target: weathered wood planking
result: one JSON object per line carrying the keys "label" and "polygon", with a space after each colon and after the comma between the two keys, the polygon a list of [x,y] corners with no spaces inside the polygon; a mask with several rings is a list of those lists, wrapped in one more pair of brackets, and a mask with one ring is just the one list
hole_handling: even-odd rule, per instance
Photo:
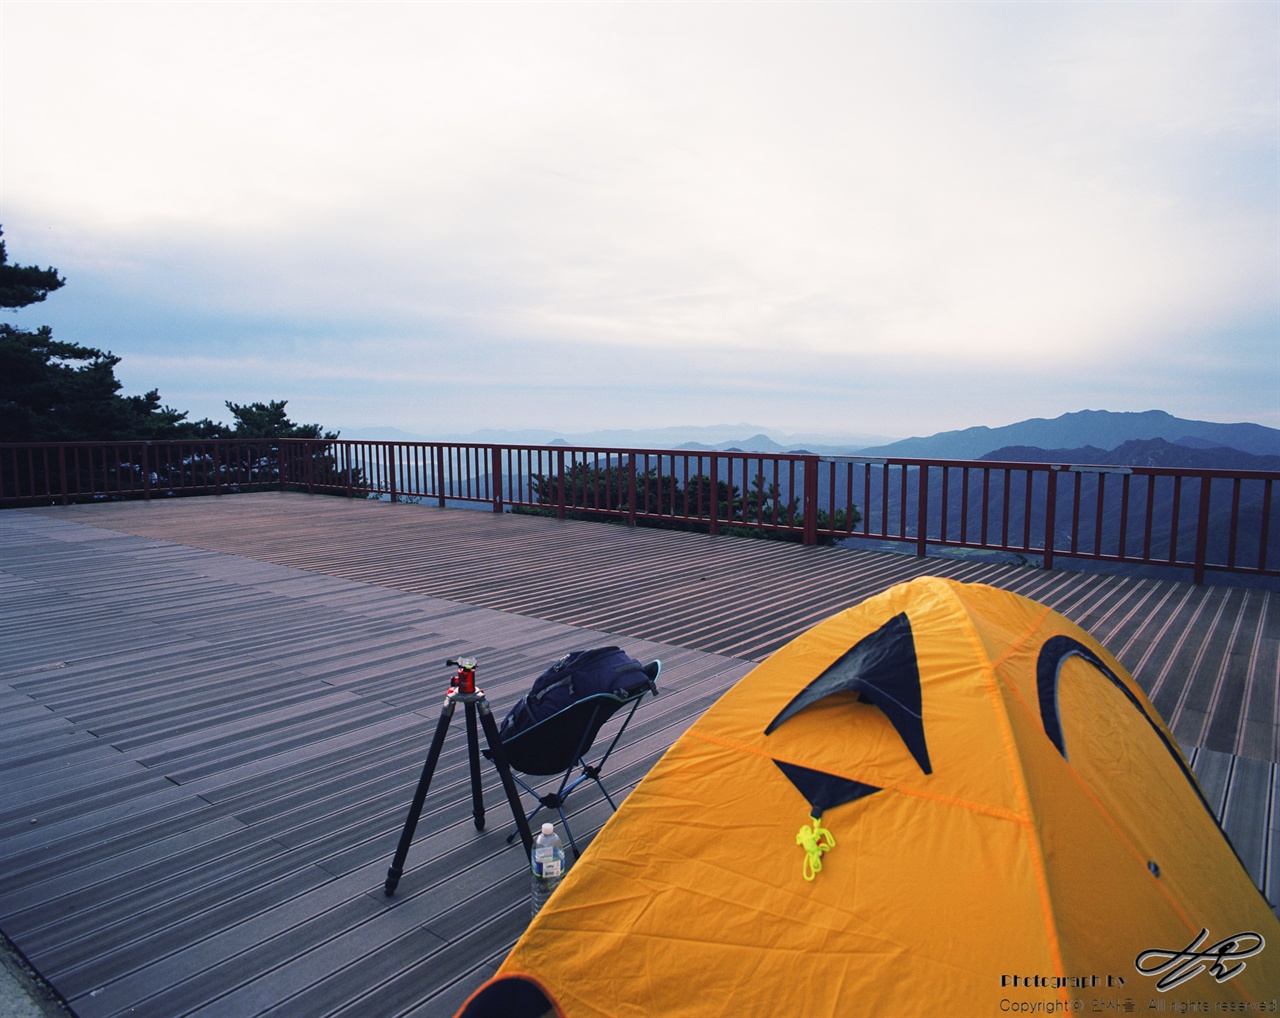
{"label": "weathered wood planking", "polygon": [[[446,1012],[484,977],[524,927],[527,893],[524,855],[504,842],[510,818],[496,781],[487,780],[488,829],[481,835],[472,826],[461,719],[450,735],[399,893],[388,901],[380,889],[439,710],[449,654],[475,653],[494,707],[501,713],[548,662],[572,647],[613,640],[605,634],[22,514],[0,514],[0,699],[8,722],[0,736],[0,924],[82,1015],[215,1013]],[[623,638],[633,654],[664,658],[663,695],[643,709],[613,761],[611,786],[623,793],[644,775],[658,755],[751,663]],[[575,828],[587,837],[605,821],[608,808],[585,788],[575,798]]]}
{"label": "weathered wood planking", "polygon": [[1113,652],[1143,686],[1182,743],[1265,760],[1280,760],[1280,703],[1275,695],[1280,668],[1280,600],[1273,591],[1044,570],[990,563],[816,547],[574,521],[319,496],[266,494],[40,509],[49,518],[78,520],[122,531],[483,607],[756,661],[828,615],[912,577],[929,574],[996,585],[1036,599],[1080,623]]}
{"label": "weathered wood planking", "polygon": [[[872,555],[860,576],[843,575],[845,551],[657,533],[580,524],[314,498],[271,495],[0,514],[0,702],[7,720],[0,734],[0,925],[83,1014],[449,1014],[493,969],[525,926],[526,888],[522,855],[504,844],[509,818],[495,780],[487,783],[488,830],[472,827],[461,721],[453,727],[398,896],[386,900],[380,887],[439,708],[445,655],[478,653],[482,680],[499,714],[549,661],[573,645],[619,640],[639,656],[664,658],[663,696],[642,708],[614,765],[611,787],[625,790],[751,662],[636,636],[662,619],[661,586],[647,588],[648,607],[636,615],[604,581],[628,559],[606,557],[619,533],[666,574],[677,614],[691,566],[731,584],[714,598],[722,611],[763,612],[749,640],[777,639],[832,599],[839,608],[939,561]],[[1229,647],[1245,648],[1250,668],[1274,666],[1275,621],[1270,599],[1256,590],[1209,597],[1187,586],[983,566],[981,579],[1025,581],[1025,592],[1078,618],[1128,664],[1147,669],[1148,688],[1212,720],[1235,673],[1209,667],[1193,633],[1230,627]],[[437,563],[463,584],[472,558],[485,559],[494,533],[517,541],[505,551],[533,587],[551,573],[590,573],[557,588],[579,618],[590,618],[591,602],[618,628],[586,630],[532,615],[559,613],[563,602],[539,597],[526,603],[494,573],[483,590],[455,586],[449,599],[424,593],[323,573],[313,553],[328,547],[355,573],[364,545],[392,571],[422,587]],[[1256,880],[1275,897],[1275,763],[1203,749],[1192,760]],[[1239,709],[1265,729],[1274,752],[1274,681],[1248,685]],[[607,818],[607,806],[585,789],[575,801],[574,829],[589,837]],[[717,614],[711,611],[683,631],[693,644],[715,639]],[[532,529],[499,530],[513,520],[589,545],[575,555]],[[395,523],[424,547],[388,548],[379,521]],[[284,509],[308,530],[305,541],[270,534]],[[789,556],[832,572],[809,590]],[[460,599],[472,595],[515,602],[499,612]],[[234,557],[196,548],[223,542],[240,548]],[[171,539],[154,532],[174,526],[180,510],[193,510]]]}

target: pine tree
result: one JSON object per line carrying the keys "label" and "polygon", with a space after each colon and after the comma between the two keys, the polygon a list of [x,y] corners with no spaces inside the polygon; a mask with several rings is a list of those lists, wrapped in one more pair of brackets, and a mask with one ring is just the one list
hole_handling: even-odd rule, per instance
{"label": "pine tree", "polygon": [[[0,322],[0,442],[35,442],[153,438],[195,435],[214,426],[210,422],[186,423],[187,414],[162,405],[157,389],[140,396],[123,396],[114,369],[121,358],[97,348],[55,340],[48,325],[29,331]],[[62,287],[65,281],[54,268],[10,264],[4,243],[0,238],[0,307],[13,311],[45,300],[48,294]]]}

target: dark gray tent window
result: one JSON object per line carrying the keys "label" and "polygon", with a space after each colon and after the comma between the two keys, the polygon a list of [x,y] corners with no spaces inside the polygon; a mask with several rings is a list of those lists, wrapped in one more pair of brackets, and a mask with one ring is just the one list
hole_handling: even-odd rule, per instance
{"label": "dark gray tent window", "polygon": [[923,771],[930,775],[931,768],[922,719],[922,693],[917,658],[910,623],[905,613],[900,613],[877,630],[861,640],[816,678],[777,715],[765,730],[766,736],[805,708],[837,692],[850,691],[858,693],[863,700],[879,708],[888,718]]}

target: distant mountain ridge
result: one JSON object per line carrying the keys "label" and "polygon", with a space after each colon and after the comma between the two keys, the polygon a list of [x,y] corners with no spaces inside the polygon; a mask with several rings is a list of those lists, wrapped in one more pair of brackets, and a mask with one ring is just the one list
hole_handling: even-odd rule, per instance
{"label": "distant mountain ridge", "polygon": [[1195,446],[1158,439],[1128,441],[1110,451],[1091,446],[1073,449],[1046,449],[1024,446],[1006,446],[982,456],[983,460],[993,461],[1149,467],[1280,471],[1280,455],[1256,455],[1233,448]]}
{"label": "distant mountain ridge", "polygon": [[1085,409],[1050,419],[1036,418],[997,428],[983,426],[913,438],[861,450],[862,454],[932,458],[980,459],[1001,448],[1026,447],[1048,450],[1068,450],[1092,447],[1106,451],[1115,450],[1129,441],[1161,439],[1171,444],[1202,448],[1229,448],[1259,456],[1280,455],[1280,430],[1250,423],[1219,423],[1181,419],[1163,411],[1153,410],[1137,413]]}
{"label": "distant mountain ridge", "polygon": [[632,448],[722,451],[732,449],[764,453],[802,450],[825,455],[850,455],[870,444],[888,442],[888,436],[876,434],[827,435],[810,433],[791,434],[751,424],[702,426],[677,426],[655,429],[615,429],[576,433],[567,433],[546,429],[485,429],[464,434],[422,435],[388,427],[340,429],[341,438],[362,441],[433,442],[437,441],[526,445],[567,445],[591,448]]}
{"label": "distant mountain ridge", "polygon": [[790,434],[751,424],[600,430],[582,433],[565,433],[547,429],[502,430],[492,428],[465,434],[421,435],[393,428],[362,428],[342,430],[342,438],[369,441],[439,441],[541,445],[561,444],[591,448],[633,448],[776,453],[801,451],[821,455],[865,455],[960,459],[979,459],[1008,448],[1037,449],[1054,459],[1079,461],[1087,448],[1109,454],[1131,442],[1159,441],[1187,449],[1231,449],[1257,456],[1280,456],[1280,430],[1253,423],[1221,423],[1181,419],[1163,411],[1123,412],[1084,410],[1049,419],[1035,418],[996,428],[982,426],[895,441],[869,434],[825,435],[805,433]]}

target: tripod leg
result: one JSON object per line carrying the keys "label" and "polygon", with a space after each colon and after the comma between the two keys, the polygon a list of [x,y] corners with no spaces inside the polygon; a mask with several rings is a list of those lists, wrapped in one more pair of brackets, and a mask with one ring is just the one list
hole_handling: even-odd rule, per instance
{"label": "tripod leg", "polygon": [[384,886],[385,895],[392,895],[400,879],[413,837],[455,707],[454,701],[447,697],[441,713],[428,755],[422,771],[392,864],[389,869]]}
{"label": "tripod leg", "polygon": [[525,815],[503,746],[487,700],[479,704],[480,718],[491,753],[493,762],[499,773],[527,855],[532,855],[533,847],[533,838],[528,820]]}
{"label": "tripod leg", "polygon": [[469,701],[464,704],[465,718],[469,758],[474,822],[477,830],[484,830],[484,807],[481,784],[480,759],[476,720],[476,704]]}

